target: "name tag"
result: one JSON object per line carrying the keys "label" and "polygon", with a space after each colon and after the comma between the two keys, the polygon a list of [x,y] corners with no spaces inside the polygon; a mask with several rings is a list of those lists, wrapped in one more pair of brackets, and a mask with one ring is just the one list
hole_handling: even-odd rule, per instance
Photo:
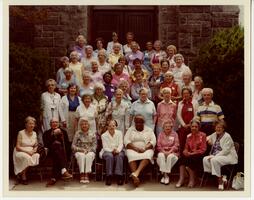
{"label": "name tag", "polygon": [[129,55],[129,58],[132,58],[133,56],[134,55]]}
{"label": "name tag", "polygon": [[157,53],[156,56],[157,57],[159,57],[161,55]]}
{"label": "name tag", "polygon": [[190,112],[192,112],[194,110],[191,108],[186,109]]}
{"label": "name tag", "polygon": [[111,92],[114,92],[115,91],[112,87],[111,90]]}

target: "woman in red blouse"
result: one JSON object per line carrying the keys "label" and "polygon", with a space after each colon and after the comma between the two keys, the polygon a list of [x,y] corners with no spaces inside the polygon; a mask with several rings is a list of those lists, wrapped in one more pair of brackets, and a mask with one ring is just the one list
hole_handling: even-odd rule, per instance
{"label": "woman in red blouse", "polygon": [[188,187],[192,188],[195,184],[195,178],[196,178],[194,169],[195,170],[200,166],[202,166],[202,162],[203,156],[206,150],[206,134],[202,132],[199,131],[200,124],[199,121],[193,120],[192,120],[190,124],[191,124],[191,132],[187,137],[184,151],[183,152],[183,156],[179,159],[180,171],[180,177],[176,185],[177,189],[183,185],[185,176],[185,171],[186,169],[189,174],[189,180]]}
{"label": "woman in red blouse", "polygon": [[173,125],[173,121],[165,121],[163,125],[163,132],[160,133],[158,138],[157,145],[158,153],[157,162],[160,170],[163,176],[160,182],[165,185],[169,184],[169,175],[171,172],[172,167],[174,166],[178,159],[179,155],[179,143],[178,136],[176,132],[172,130]]}

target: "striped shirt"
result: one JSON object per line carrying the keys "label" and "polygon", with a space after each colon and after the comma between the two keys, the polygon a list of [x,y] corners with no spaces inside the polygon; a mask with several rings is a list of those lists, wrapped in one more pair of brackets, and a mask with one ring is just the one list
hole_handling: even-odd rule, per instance
{"label": "striped shirt", "polygon": [[201,124],[201,125],[208,124],[213,124],[215,121],[224,119],[224,115],[220,106],[216,104],[213,101],[208,104],[210,105],[206,105],[204,101],[201,106],[198,107],[197,115],[197,119],[200,120]]}

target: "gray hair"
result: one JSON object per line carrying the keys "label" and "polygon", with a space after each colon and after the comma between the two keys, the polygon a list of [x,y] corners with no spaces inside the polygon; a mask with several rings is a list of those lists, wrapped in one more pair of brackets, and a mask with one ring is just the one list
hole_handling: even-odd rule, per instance
{"label": "gray hair", "polygon": [[79,59],[79,55],[77,51],[72,51],[70,54],[70,58],[74,57],[74,56],[78,59]]}
{"label": "gray hair", "polygon": [[98,82],[96,83],[95,83],[94,87],[94,91],[98,88],[103,89],[101,90],[105,91],[105,87],[102,83]]}
{"label": "gray hair", "polygon": [[25,124],[26,124],[30,121],[34,122],[35,123],[36,123],[36,119],[33,117],[29,116],[25,118]]}
{"label": "gray hair", "polygon": [[209,93],[213,95],[213,89],[211,88],[203,88],[201,91],[202,96],[204,93]]}
{"label": "gray hair", "polygon": [[166,87],[162,89],[161,92],[163,95],[165,92],[169,92],[171,95],[172,91],[171,89],[172,88]]}
{"label": "gray hair", "polygon": [[180,57],[184,63],[184,59],[183,55],[178,53],[178,54],[175,55],[174,60],[175,62],[177,58]]}
{"label": "gray hair", "polygon": [[46,86],[47,88],[51,82],[52,83],[56,86],[56,81],[53,79],[48,79],[45,84]]}
{"label": "gray hair", "polygon": [[65,67],[64,74],[68,72],[72,73],[73,75],[73,70],[71,68],[67,67],[66,69]]}

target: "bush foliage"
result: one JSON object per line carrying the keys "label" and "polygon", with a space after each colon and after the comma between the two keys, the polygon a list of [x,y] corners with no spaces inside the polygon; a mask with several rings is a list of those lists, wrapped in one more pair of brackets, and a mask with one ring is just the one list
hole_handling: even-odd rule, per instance
{"label": "bush foliage", "polygon": [[221,106],[225,116],[225,120],[228,126],[227,131],[232,135],[233,139],[241,144],[244,144],[244,31],[242,27],[237,26],[229,29],[218,31],[211,40],[200,48],[199,55],[195,61],[193,62],[191,67],[194,74],[202,76],[204,81],[205,87],[211,87],[214,91],[214,101]]}

